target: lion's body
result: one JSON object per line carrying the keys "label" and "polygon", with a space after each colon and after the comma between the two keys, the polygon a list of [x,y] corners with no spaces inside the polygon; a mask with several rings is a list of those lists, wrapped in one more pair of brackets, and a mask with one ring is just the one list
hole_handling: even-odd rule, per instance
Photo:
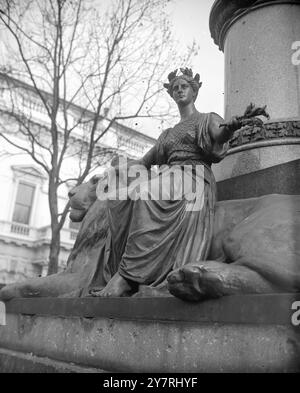
{"label": "lion's body", "polygon": [[200,300],[204,298],[215,297],[229,294],[246,293],[296,292],[300,291],[300,243],[299,239],[300,227],[300,196],[294,195],[268,195],[256,198],[218,202],[216,207],[214,233],[210,252],[209,261],[192,262],[179,271],[172,273],[169,278],[169,289],[172,294],[190,300]]}

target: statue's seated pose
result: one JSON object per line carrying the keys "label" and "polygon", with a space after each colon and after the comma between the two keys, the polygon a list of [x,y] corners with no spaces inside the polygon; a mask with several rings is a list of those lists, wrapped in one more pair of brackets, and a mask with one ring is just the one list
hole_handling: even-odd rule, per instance
{"label": "statue's seated pose", "polygon": [[[216,205],[216,185],[210,164],[222,161],[226,153],[229,140],[235,130],[249,123],[249,118],[258,114],[266,115],[265,110],[251,106],[246,110],[244,118],[233,118],[228,124],[224,124],[223,119],[214,113],[199,113],[196,109],[194,103],[201,85],[198,73],[194,78],[191,69],[181,69],[182,75],[177,76],[177,71],[169,75],[169,84],[165,85],[178,107],[181,119],[178,124],[162,133],[154,147],[141,160],[130,163],[150,170],[152,165],[166,165],[159,173],[140,185],[138,199],[136,189],[127,187],[127,174],[119,164],[116,168],[131,197],[124,200],[109,198],[104,201],[95,200],[96,178],[83,186],[77,187],[71,194],[71,219],[78,221],[86,214],[65,272],[61,274],[29,281],[2,289],[0,296],[6,298],[23,295],[54,296],[71,293],[85,295],[90,287],[101,287],[91,292],[95,296],[121,296],[135,294],[164,294],[167,287],[172,294],[190,300],[200,300],[204,298],[221,296],[225,294],[244,292],[270,292],[282,290],[299,291],[299,275],[296,268],[297,255],[296,234],[299,227],[299,197],[281,196],[268,196],[255,199],[220,203]],[[192,183],[202,184],[201,192],[192,198],[183,180],[186,166],[192,168],[187,174]],[[180,198],[171,198],[170,189],[179,191]],[[176,167],[182,176],[172,177],[171,172]],[[172,178],[172,186],[168,181]]]}
{"label": "statue's seated pose", "polygon": [[[300,292],[300,244],[296,239],[300,229],[300,196],[284,195],[267,195],[256,198],[217,202],[215,210],[212,241],[207,261],[192,262],[181,268],[170,273],[168,277],[168,286],[171,293],[184,299],[194,301],[233,294],[286,292]],[[4,287],[0,292],[0,297],[5,300],[15,297],[45,296],[86,296],[93,287],[104,287],[117,270],[117,266],[112,265],[110,242],[110,234],[105,203],[96,199],[96,190],[97,179],[93,178],[88,182],[75,188],[71,193],[71,217],[82,224],[76,242],[69,258],[68,265],[64,272],[43,278],[36,278]],[[160,292],[143,285],[137,295],[156,296]]]}

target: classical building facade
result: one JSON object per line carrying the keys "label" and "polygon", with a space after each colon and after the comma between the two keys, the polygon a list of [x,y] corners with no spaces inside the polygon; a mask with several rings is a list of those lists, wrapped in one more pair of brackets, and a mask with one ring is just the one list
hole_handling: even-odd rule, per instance
{"label": "classical building facade", "polygon": [[[0,286],[27,278],[46,274],[51,235],[47,177],[43,171],[28,154],[24,153],[1,138],[0,143],[0,185],[1,189],[0,198]],[[44,109],[32,88],[28,85],[20,81],[0,74],[0,132],[9,136],[12,141],[25,146],[29,142],[19,132],[15,119],[8,115],[12,101],[18,105],[18,111],[24,115],[30,113],[30,124],[46,137],[49,129],[49,121]],[[97,171],[101,172],[109,164],[110,152],[105,155],[99,153],[105,151],[117,151],[132,158],[139,158],[154,144],[155,139],[120,124],[114,124],[99,142],[96,149],[101,157]],[[78,228],[67,218],[61,234],[60,269],[63,269],[77,234]],[[70,143],[76,145],[85,143],[85,137],[89,131],[87,124],[83,122],[74,129]],[[74,177],[74,173],[79,164],[79,157],[75,154],[64,161],[63,170],[66,177]],[[62,210],[68,200],[68,192],[72,184],[67,182],[59,189],[59,205]],[[69,120],[75,122],[82,114],[83,109],[74,105],[70,105],[68,111]],[[98,126],[100,130],[107,125],[108,119],[103,116],[99,121]],[[84,118],[92,117],[93,113],[85,111]]]}

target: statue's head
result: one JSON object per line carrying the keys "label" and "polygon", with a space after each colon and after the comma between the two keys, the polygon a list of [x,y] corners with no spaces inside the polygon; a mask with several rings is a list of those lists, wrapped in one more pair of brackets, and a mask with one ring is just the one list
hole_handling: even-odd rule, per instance
{"label": "statue's head", "polygon": [[193,73],[194,72],[190,69],[186,68],[180,68],[181,74],[177,75],[177,69],[169,74],[168,77],[169,83],[165,83],[164,86],[171,97],[174,98],[174,89],[180,80],[188,83],[194,93],[194,101],[195,101],[198,95],[199,90],[202,86],[202,82],[200,82],[200,75],[196,74],[194,78]]}
{"label": "statue's head", "polygon": [[96,199],[97,199],[96,192],[97,185],[100,178],[99,176],[95,175],[87,182],[73,188],[68,194],[70,201],[71,209],[69,217],[74,222],[81,222],[89,209]]}

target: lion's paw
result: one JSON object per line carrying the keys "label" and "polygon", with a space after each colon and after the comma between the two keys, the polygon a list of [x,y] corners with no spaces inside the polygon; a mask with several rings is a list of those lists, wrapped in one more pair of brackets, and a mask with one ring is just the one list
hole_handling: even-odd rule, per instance
{"label": "lion's paw", "polygon": [[40,295],[40,291],[34,288],[30,285],[23,283],[18,283],[14,284],[11,284],[4,287],[0,290],[0,300],[5,301],[6,301],[10,300],[14,298],[27,297],[37,297]]}
{"label": "lion's paw", "polygon": [[168,290],[173,295],[184,300],[193,301],[199,301],[223,296],[222,287],[222,280],[220,275],[215,271],[209,270],[207,266],[201,265],[194,265],[187,265],[169,274],[168,279]]}

